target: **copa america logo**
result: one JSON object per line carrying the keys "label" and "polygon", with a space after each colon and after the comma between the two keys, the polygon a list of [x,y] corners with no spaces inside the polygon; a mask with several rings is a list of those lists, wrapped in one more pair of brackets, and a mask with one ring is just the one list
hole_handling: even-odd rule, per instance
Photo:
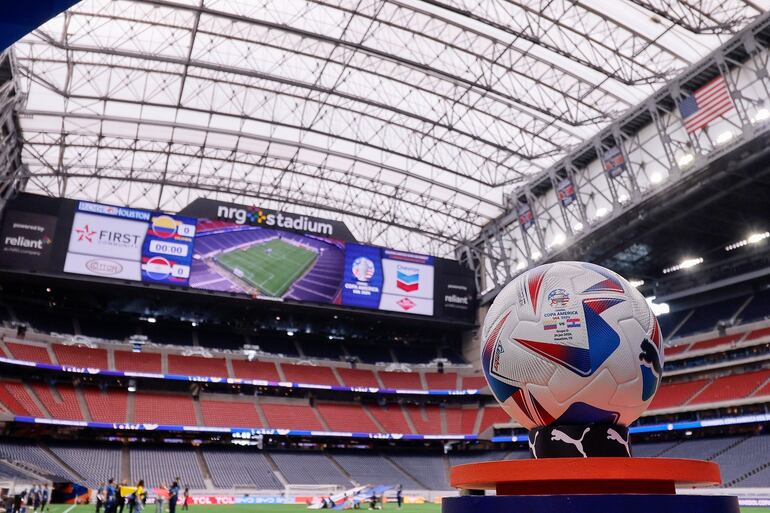
{"label": "copa america logo", "polygon": [[365,257],[358,257],[353,262],[351,270],[354,277],[359,281],[365,282],[370,280],[373,276],[375,272],[374,263],[369,259]]}

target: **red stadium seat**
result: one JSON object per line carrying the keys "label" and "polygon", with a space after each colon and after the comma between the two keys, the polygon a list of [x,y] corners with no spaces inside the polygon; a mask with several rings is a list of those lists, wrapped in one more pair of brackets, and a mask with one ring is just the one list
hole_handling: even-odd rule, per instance
{"label": "red stadium seat", "polygon": [[442,434],[442,427],[440,413],[440,408],[436,406],[425,406],[407,405],[405,408],[418,434]]}
{"label": "red stadium seat", "polygon": [[98,422],[122,423],[128,420],[127,415],[128,393],[123,390],[117,390],[113,389],[105,391],[89,387],[82,390],[91,419]]}
{"label": "red stadium seat", "polygon": [[725,345],[729,345],[739,340],[743,337],[743,333],[736,334],[713,338],[694,343],[689,347],[688,351],[695,351],[707,349]]}
{"label": "red stadium seat", "polygon": [[5,344],[10,352],[12,357],[21,360],[23,360],[44,363],[52,363],[48,350],[45,346],[41,346],[29,344],[6,341]]}
{"label": "red stadium seat", "polygon": [[235,377],[243,379],[258,379],[272,381],[281,381],[275,363],[266,361],[250,361],[238,359],[232,359],[231,361]]}
{"label": "red stadium seat", "polygon": [[252,401],[238,400],[227,401],[223,400],[201,399],[200,404],[204,425],[209,426],[230,427],[261,428],[263,425],[256,408],[256,404]]}
{"label": "red stadium seat", "polygon": [[329,367],[290,364],[280,364],[287,381],[299,383],[316,384],[339,386],[340,384]]}
{"label": "red stadium seat", "polygon": [[60,419],[79,420],[85,420],[74,387],[70,385],[50,385],[39,383],[34,383],[30,385],[40,401],[50,414],[52,418]]}
{"label": "red stadium seat", "polygon": [[377,405],[367,406],[367,408],[374,417],[387,433],[394,433],[409,434],[413,433],[405,417],[401,406],[397,404],[390,404],[386,405]]}
{"label": "red stadium seat", "polygon": [[370,370],[363,369],[337,368],[337,372],[343,381],[343,385],[353,387],[377,387],[381,386],[377,382],[374,372]]}
{"label": "red stadium seat", "polygon": [[108,369],[108,357],[106,349],[96,348],[91,348],[83,346],[72,346],[60,344],[52,344],[52,348],[60,365],[66,365],[78,367],[87,367],[101,369]]}
{"label": "red stadium seat", "polygon": [[424,374],[428,389],[433,390],[457,390],[457,373],[451,372],[446,373],[426,373]]}
{"label": "red stadium seat", "polygon": [[483,376],[462,376],[462,389],[477,389],[479,390],[485,388],[487,384],[486,378]]}
{"label": "red stadium seat", "polygon": [[38,407],[22,383],[12,382],[0,382],[0,402],[12,413],[16,415],[40,417],[46,417]]}
{"label": "red stadium seat", "polygon": [[709,380],[703,379],[690,382],[665,384],[660,387],[652,401],[650,406],[650,410],[669,408],[684,405],[694,394],[700,390],[707,384]]}
{"label": "red stadium seat", "polygon": [[168,372],[171,374],[212,377],[228,377],[226,362],[224,358],[209,358],[197,356],[168,355]]}
{"label": "red stadium seat", "polygon": [[770,378],[770,369],[747,373],[720,377],[711,382],[704,390],[691,400],[689,404],[702,404],[706,403],[739,399],[747,397],[766,381]]}
{"label": "red stadium seat", "polygon": [[386,372],[380,371],[378,374],[385,388],[402,389],[423,389],[418,373],[406,372]]}
{"label": "red stadium seat", "polygon": [[194,426],[198,424],[195,413],[193,398],[189,395],[156,393],[148,392],[136,392],[134,400],[134,422],[180,425],[189,425]]}
{"label": "red stadium seat", "polygon": [[359,404],[324,404],[322,403],[315,406],[332,431],[379,432],[380,430],[369,417]]}
{"label": "red stadium seat", "polygon": [[747,341],[765,337],[770,336],[770,327],[766,328],[751,331],[746,338]]}
{"label": "red stadium seat", "polygon": [[138,353],[127,351],[114,350],[113,355],[114,353],[115,369],[121,371],[139,372],[156,373],[162,373],[161,353],[144,352]]}
{"label": "red stadium seat", "polygon": [[[445,407],[444,412],[446,423],[446,427],[445,434],[465,434],[462,430],[462,419],[463,409],[459,407]],[[467,433],[471,433],[469,430]]]}
{"label": "red stadium seat", "polygon": [[262,403],[260,405],[270,428],[296,429],[307,430],[325,430],[309,405]]}
{"label": "red stadium seat", "polygon": [[477,418],[479,414],[479,409],[475,408],[470,409],[464,408],[461,415],[461,434],[473,434],[475,433],[474,429]]}
{"label": "red stadium seat", "polygon": [[688,343],[672,346],[668,346],[664,347],[664,356],[671,356],[685,352],[689,348],[690,344]]}
{"label": "red stadium seat", "polygon": [[511,417],[499,406],[488,406],[483,409],[482,419],[479,430],[480,434],[490,427],[495,424],[507,424],[512,422]]}

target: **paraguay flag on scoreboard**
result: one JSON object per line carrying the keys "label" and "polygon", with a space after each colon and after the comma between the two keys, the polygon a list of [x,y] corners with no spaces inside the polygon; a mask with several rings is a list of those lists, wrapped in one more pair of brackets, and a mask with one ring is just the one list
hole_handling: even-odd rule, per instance
{"label": "paraguay flag on scoreboard", "polygon": [[679,108],[683,123],[688,134],[706,127],[712,121],[722,116],[735,108],[723,75],[719,76],[698,89],[690,96],[681,101]]}

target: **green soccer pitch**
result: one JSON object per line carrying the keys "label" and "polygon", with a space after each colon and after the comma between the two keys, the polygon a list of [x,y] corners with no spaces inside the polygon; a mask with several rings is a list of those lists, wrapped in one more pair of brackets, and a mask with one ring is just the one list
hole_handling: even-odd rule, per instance
{"label": "green soccer pitch", "polygon": [[[189,508],[189,513],[295,513],[316,511],[318,510],[309,510],[303,505],[194,505]],[[385,511],[408,513],[440,513],[440,506],[435,504],[413,505],[405,505],[399,510],[395,504],[386,504]],[[78,506],[74,507],[66,505],[51,505],[46,513],[94,513],[94,505]],[[740,513],[770,513],[770,508],[755,508],[742,508]],[[155,513],[155,506],[149,503],[144,509],[143,513]],[[177,512],[182,513],[181,507],[177,507]],[[356,511],[366,511],[366,507]],[[126,508],[123,513],[129,513]]]}
{"label": "green soccer pitch", "polygon": [[244,249],[238,249],[223,253],[215,257],[215,261],[238,277],[267,295],[280,298],[288,289],[315,261],[318,255],[314,252],[288,243],[280,239],[273,239],[266,242],[256,244]]}

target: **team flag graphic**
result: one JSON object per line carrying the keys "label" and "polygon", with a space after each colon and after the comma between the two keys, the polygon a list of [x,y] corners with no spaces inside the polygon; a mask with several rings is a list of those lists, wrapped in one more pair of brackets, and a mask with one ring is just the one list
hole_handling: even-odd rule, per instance
{"label": "team flag graphic", "polygon": [[704,128],[712,121],[722,116],[735,108],[724,78],[720,75],[695,91],[692,95],[684,99],[679,106],[680,113],[687,133],[691,133]]}

